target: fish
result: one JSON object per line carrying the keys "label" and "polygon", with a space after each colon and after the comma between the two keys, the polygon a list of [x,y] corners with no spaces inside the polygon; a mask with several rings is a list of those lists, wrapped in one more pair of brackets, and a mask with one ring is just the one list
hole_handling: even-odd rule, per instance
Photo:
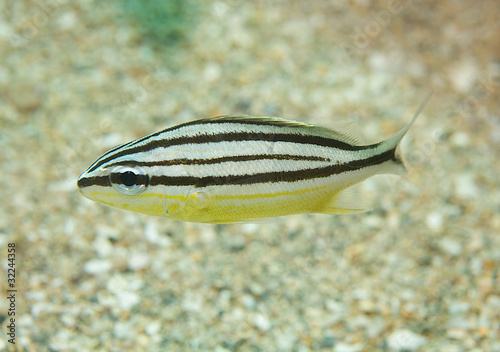
{"label": "fish", "polygon": [[400,142],[428,102],[430,95],[419,108],[408,125],[392,136],[375,144],[361,144],[353,127],[329,128],[281,118],[264,116],[230,115],[195,120],[167,128],[113,148],[96,160],[77,180],[77,185],[83,197],[111,206],[131,211],[183,221],[205,223],[257,222],[292,214],[315,213],[333,214],[366,211],[365,197],[354,187],[368,178],[378,174],[406,174],[405,164],[400,151]]}

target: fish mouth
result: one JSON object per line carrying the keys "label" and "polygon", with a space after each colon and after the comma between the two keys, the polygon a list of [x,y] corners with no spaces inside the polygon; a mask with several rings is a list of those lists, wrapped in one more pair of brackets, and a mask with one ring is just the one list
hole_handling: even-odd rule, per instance
{"label": "fish mouth", "polygon": [[77,181],[77,186],[80,190],[81,189],[88,186],[87,182],[84,180],[86,179],[85,174],[87,173],[82,173],[79,177]]}

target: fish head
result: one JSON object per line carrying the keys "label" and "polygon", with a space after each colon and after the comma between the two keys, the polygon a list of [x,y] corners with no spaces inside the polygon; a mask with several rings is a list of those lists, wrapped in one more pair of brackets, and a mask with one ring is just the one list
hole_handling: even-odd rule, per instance
{"label": "fish head", "polygon": [[79,177],[77,184],[81,194],[88,199],[111,206],[131,211],[152,215],[168,217],[179,210],[183,203],[176,199],[170,199],[164,194],[158,191],[158,187],[151,187],[150,183],[151,179],[150,170],[137,165],[132,162],[122,163],[111,165],[105,163],[100,166],[97,160],[92,166]]}

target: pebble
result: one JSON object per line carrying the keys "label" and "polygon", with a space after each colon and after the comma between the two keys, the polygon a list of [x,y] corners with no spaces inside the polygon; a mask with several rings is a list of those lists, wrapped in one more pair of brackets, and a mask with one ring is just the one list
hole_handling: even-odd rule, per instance
{"label": "pebble", "polygon": [[133,271],[135,271],[142,270],[150,266],[150,261],[149,256],[145,253],[133,253],[129,258],[127,264],[128,268]]}
{"label": "pebble", "polygon": [[470,304],[466,302],[462,301],[461,302],[455,301],[453,301],[448,304],[448,310],[450,314],[454,315],[467,312],[470,308]]}
{"label": "pebble", "polygon": [[466,352],[466,351],[465,347],[458,344],[448,344],[444,346],[438,351],[443,352]]}
{"label": "pebble", "polygon": [[211,227],[204,227],[200,229],[200,240],[205,244],[212,244],[216,239],[216,234],[213,226],[209,226]]}
{"label": "pebble", "polygon": [[372,294],[370,290],[366,289],[357,289],[352,292],[353,297],[358,300],[366,300],[370,298]]}
{"label": "pebble", "polygon": [[145,329],[146,334],[150,335],[154,335],[161,331],[162,323],[159,321],[153,321],[149,323],[148,323]]}
{"label": "pebble", "polygon": [[92,259],[90,260],[84,264],[83,269],[87,274],[93,275],[95,276],[103,274],[107,272],[111,269],[112,265],[110,261],[109,260],[101,259]]}
{"label": "pebble", "polygon": [[259,229],[260,225],[255,223],[246,223],[248,224],[243,224],[241,225],[241,229],[242,233],[247,234],[256,234]]}
{"label": "pebble", "polygon": [[448,337],[454,340],[462,340],[466,338],[470,333],[470,332],[464,329],[456,328],[450,328],[449,330],[448,328],[446,333]]}
{"label": "pebble", "polygon": [[468,134],[464,132],[459,132],[461,131],[454,133],[451,138],[451,142],[456,146],[461,147],[465,147],[469,145],[470,143],[470,138]]}
{"label": "pebble", "polygon": [[181,306],[184,311],[191,312],[201,312],[203,308],[203,304],[204,302],[203,298],[200,293],[192,291],[186,291]]}
{"label": "pebble", "polygon": [[387,343],[390,350],[398,352],[401,351],[417,351],[419,348],[427,343],[427,339],[424,337],[409,330],[401,329],[393,332],[387,339]]}
{"label": "pebble", "polygon": [[319,348],[330,348],[335,346],[336,340],[333,336],[327,336],[323,338],[323,339],[320,343]]}
{"label": "pebble", "polygon": [[167,236],[162,236],[159,231],[158,228],[157,223],[157,219],[151,219],[146,222],[146,223],[144,227],[144,236],[147,241],[153,244],[157,245],[161,247],[166,247],[171,245],[171,239]]}
{"label": "pebble", "polygon": [[457,256],[461,254],[462,252],[462,246],[459,242],[454,239],[447,237],[443,237],[439,242],[439,246],[443,251],[452,256]]}
{"label": "pebble", "polygon": [[428,214],[426,218],[426,223],[427,225],[431,230],[438,231],[442,229],[444,220],[443,221],[443,216],[441,213],[437,212],[433,212],[429,214]]}
{"label": "pebble", "polygon": [[360,311],[367,313],[372,313],[376,311],[377,307],[374,301],[369,299],[365,299],[360,301],[358,306],[359,306]]}
{"label": "pebble", "polygon": [[20,79],[16,80],[9,85],[9,89],[7,92],[7,96],[15,107],[21,112],[26,114],[31,113],[36,110],[41,106],[42,102],[42,98],[41,94],[38,89],[34,86],[32,82],[26,80]]}
{"label": "pebble", "polygon": [[105,237],[114,240],[118,239],[120,237],[120,233],[118,229],[118,228],[105,225],[101,225],[96,227],[96,235],[99,237]]}
{"label": "pebble", "polygon": [[71,29],[72,28],[76,25],[77,21],[77,17],[75,12],[73,11],[69,11],[62,13],[57,20],[58,26],[59,24],[60,29],[65,30]]}
{"label": "pebble", "polygon": [[216,346],[214,350],[214,352],[231,352],[231,350],[221,346]]}
{"label": "pebble", "polygon": [[268,331],[271,327],[271,323],[267,317],[268,316],[266,316],[262,314],[256,314],[253,319],[253,323],[256,327],[262,331]]}
{"label": "pebble", "polygon": [[476,184],[474,179],[475,175],[471,173],[461,173],[453,177],[455,194],[461,198],[468,199],[472,199],[478,197],[479,189]]}
{"label": "pebble", "polygon": [[466,330],[470,330],[471,326],[471,323],[465,316],[461,315],[456,315],[458,316],[451,317],[448,322],[447,325],[448,328],[453,329],[451,328],[456,328]]}
{"label": "pebble", "polygon": [[208,82],[212,82],[216,81],[220,79],[222,73],[222,69],[220,65],[216,63],[208,63],[205,67],[203,74],[204,78],[204,80]]}
{"label": "pebble", "polygon": [[287,329],[284,331],[277,331],[274,335],[278,349],[284,351],[291,351],[293,348],[297,340],[297,336],[294,331],[290,330],[291,329]]}
{"label": "pebble", "polygon": [[140,302],[140,298],[137,293],[128,291],[125,291],[121,292],[115,293],[116,298],[118,303],[118,305],[122,310],[129,311]]}
{"label": "pebble", "polygon": [[96,236],[92,244],[93,247],[98,257],[106,257],[110,255],[113,252],[114,248],[110,241],[108,237],[100,236]]}
{"label": "pebble", "polygon": [[340,343],[336,344],[333,350],[335,352],[358,352],[363,350],[364,345],[361,343],[352,344],[348,344],[343,342],[338,342]]}
{"label": "pebble", "polygon": [[244,294],[242,297],[242,301],[244,306],[248,309],[250,310],[254,310],[256,307],[256,302],[254,297],[248,294]]}
{"label": "pebble", "polygon": [[461,61],[456,64],[452,65],[449,70],[449,78],[452,82],[453,86],[458,92],[462,93],[466,93],[471,89],[476,77],[477,73],[477,69],[472,61],[472,60],[467,59]]}
{"label": "pebble", "polygon": [[130,323],[126,322],[121,322],[119,321],[114,324],[113,333],[114,337],[120,339],[133,339],[135,336],[134,330]]}

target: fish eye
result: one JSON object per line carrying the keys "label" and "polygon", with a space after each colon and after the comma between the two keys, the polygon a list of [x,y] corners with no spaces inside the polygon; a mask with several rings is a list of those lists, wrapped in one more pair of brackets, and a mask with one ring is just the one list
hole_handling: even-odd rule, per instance
{"label": "fish eye", "polygon": [[116,166],[112,171],[109,176],[110,182],[113,188],[122,194],[127,195],[137,195],[145,191],[147,187],[149,182],[149,178],[147,174],[140,167],[134,166]]}

